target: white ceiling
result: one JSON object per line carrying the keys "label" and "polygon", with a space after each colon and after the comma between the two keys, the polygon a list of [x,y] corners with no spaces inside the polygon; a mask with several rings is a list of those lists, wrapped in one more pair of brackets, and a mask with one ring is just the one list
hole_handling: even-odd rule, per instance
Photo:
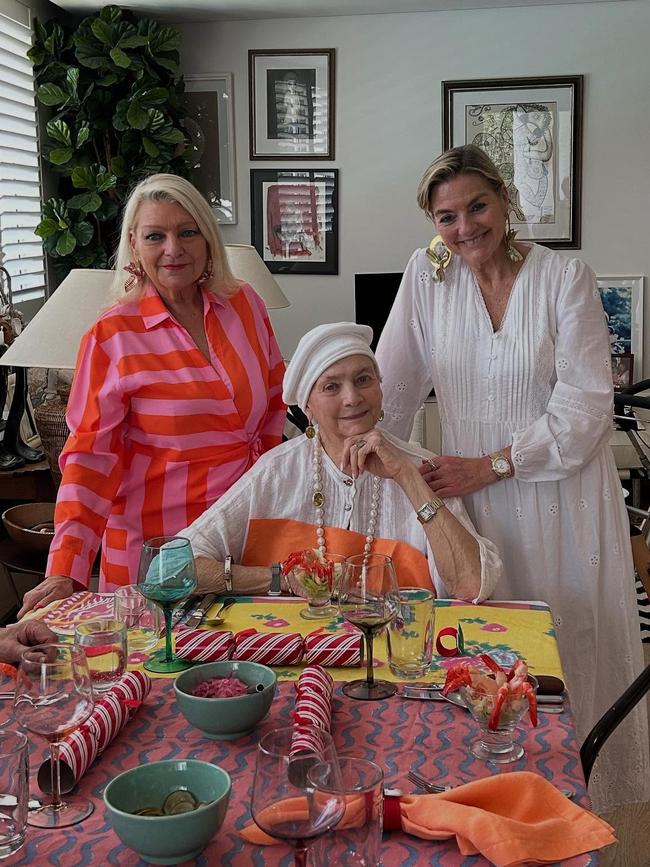
{"label": "white ceiling", "polygon": [[[454,11],[476,9],[549,5],[563,5],[567,3],[581,3],[607,2],[607,0],[185,0],[181,3],[174,0],[112,0],[113,4],[159,18],[167,18],[175,22],[259,19],[340,16],[351,15],[437,11]],[[52,0],[61,8],[79,14],[87,14],[100,10],[106,3],[89,0]]]}

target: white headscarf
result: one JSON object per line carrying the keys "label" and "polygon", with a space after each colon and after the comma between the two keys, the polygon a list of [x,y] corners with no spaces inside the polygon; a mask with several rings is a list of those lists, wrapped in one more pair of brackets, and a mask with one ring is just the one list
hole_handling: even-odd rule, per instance
{"label": "white headscarf", "polygon": [[302,337],[286,370],[283,382],[283,400],[288,405],[298,405],[304,412],[311,391],[316,381],[330,366],[346,357],[354,355],[364,355],[376,361],[370,346],[374,331],[369,326],[348,322],[339,322],[319,325],[308,332]]}

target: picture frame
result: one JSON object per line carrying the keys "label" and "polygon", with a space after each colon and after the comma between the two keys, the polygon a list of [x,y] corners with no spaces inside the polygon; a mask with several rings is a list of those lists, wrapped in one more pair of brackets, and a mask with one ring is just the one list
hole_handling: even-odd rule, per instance
{"label": "picture frame", "polygon": [[250,159],[298,160],[311,159],[334,160],[335,49],[270,49],[266,50],[249,50],[249,73]]}
{"label": "picture frame", "polygon": [[626,352],[626,353],[611,354],[611,363],[612,377],[615,390],[620,390],[628,386],[633,384],[634,361],[635,357],[633,353]]}
{"label": "picture frame", "polygon": [[191,171],[191,181],[204,194],[214,211],[218,222],[225,224],[237,224],[236,180],[232,73],[206,73],[202,74],[186,74],[184,100],[187,113],[185,127],[196,154],[196,162]]}
{"label": "picture frame", "polygon": [[644,276],[606,276],[597,278],[597,283],[607,320],[609,330],[612,355],[630,354],[634,355],[634,365],[639,376],[643,376],[643,331],[644,309]]}
{"label": "picture frame", "polygon": [[442,81],[443,144],[444,150],[469,143],[476,144],[488,153],[504,178],[510,197],[510,221],[520,240],[530,240],[556,249],[578,249],[581,242],[581,191],[582,119],[584,79],[582,75]]}
{"label": "picture frame", "polygon": [[251,232],[253,244],[272,273],[338,274],[339,245],[338,238],[338,169],[251,169]]}

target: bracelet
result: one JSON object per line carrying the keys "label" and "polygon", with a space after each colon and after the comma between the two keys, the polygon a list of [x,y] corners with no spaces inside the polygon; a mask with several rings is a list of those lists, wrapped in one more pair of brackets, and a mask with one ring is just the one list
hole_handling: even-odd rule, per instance
{"label": "bracelet", "polygon": [[227,554],[224,560],[224,575],[225,589],[228,594],[232,593],[232,569],[233,559],[231,555]]}

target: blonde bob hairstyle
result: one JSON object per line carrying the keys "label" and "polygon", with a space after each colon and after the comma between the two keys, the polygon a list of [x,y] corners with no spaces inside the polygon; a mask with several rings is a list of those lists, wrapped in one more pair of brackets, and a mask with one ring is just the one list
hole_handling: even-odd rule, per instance
{"label": "blonde bob hairstyle", "polygon": [[425,171],[417,190],[417,201],[420,208],[433,220],[430,208],[432,196],[437,186],[458,176],[471,172],[475,172],[483,176],[488,183],[496,192],[500,192],[505,186],[503,179],[494,163],[484,151],[475,145],[468,144],[445,151],[432,162]]}
{"label": "blonde bob hairstyle", "polygon": [[134,259],[130,241],[130,232],[135,229],[140,205],[146,201],[177,203],[187,211],[195,221],[208,246],[208,254],[212,261],[213,279],[202,283],[203,287],[222,297],[229,297],[237,292],[241,284],[233,275],[230,269],[216,219],[208,203],[198,190],[186,179],[172,174],[160,173],[146,178],[137,184],[131,193],[124,209],[119,243],[113,261],[115,275],[112,287],[112,293],[115,301],[136,300],[143,294],[144,281],[139,279],[127,293],[124,284],[129,275],[123,268]]}

